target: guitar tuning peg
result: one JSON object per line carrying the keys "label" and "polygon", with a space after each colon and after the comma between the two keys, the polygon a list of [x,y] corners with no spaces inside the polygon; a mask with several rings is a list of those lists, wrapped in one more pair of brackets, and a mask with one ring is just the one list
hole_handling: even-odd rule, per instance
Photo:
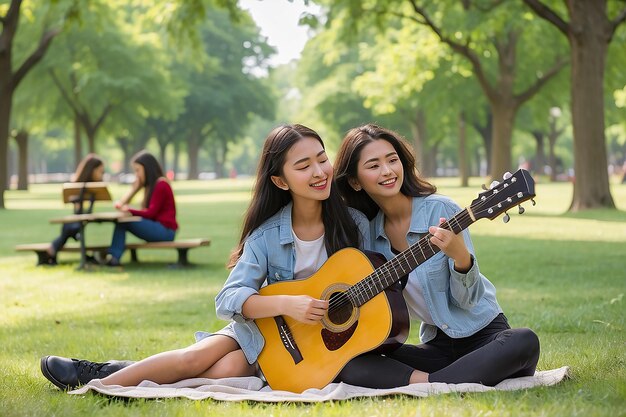
{"label": "guitar tuning peg", "polygon": [[485,184],[482,184],[481,187],[483,190],[487,191],[488,189]]}
{"label": "guitar tuning peg", "polygon": [[503,174],[503,179],[506,180],[512,177],[512,174],[508,171]]}
{"label": "guitar tuning peg", "polygon": [[505,211],[505,215],[503,217],[503,221],[504,223],[508,223],[510,219],[510,216]]}
{"label": "guitar tuning peg", "polygon": [[533,199],[531,199],[532,205],[535,206],[536,204],[535,200]]}
{"label": "guitar tuning peg", "polygon": [[518,212],[520,215],[524,213],[525,211],[525,210],[520,204],[518,207]]}
{"label": "guitar tuning peg", "polygon": [[496,187],[496,186],[500,184],[498,181],[494,181],[491,183],[489,188],[492,189]]}

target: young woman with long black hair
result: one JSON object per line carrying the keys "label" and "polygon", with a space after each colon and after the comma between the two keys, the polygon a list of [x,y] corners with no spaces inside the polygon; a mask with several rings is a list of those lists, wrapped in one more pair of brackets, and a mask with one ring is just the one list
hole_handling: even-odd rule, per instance
{"label": "young woman with long black hair", "polygon": [[343,141],[335,163],[335,172],[338,188],[349,205],[366,214],[370,220],[371,249],[390,259],[429,233],[431,243],[442,250],[410,273],[403,292],[411,318],[421,321],[420,346],[406,344],[386,356],[367,354],[352,361],[344,368],[341,378],[350,384],[383,388],[406,385],[410,382],[439,382],[454,383],[473,382],[494,385],[507,378],[533,375],[539,358],[539,340],[532,330],[525,328],[511,329],[503,312],[496,299],[494,285],[480,272],[468,230],[458,234],[437,226],[462,210],[451,199],[435,193],[437,189],[417,174],[414,157],[406,141],[398,133],[369,123],[349,131]]}
{"label": "young woman with long black hair", "polygon": [[284,125],[276,128],[266,138],[262,152],[251,202],[244,219],[241,236],[228,264],[232,269],[223,288],[216,297],[216,310],[221,318],[233,321],[217,333],[199,333],[195,344],[185,348],[161,353],[132,364],[116,361],[101,363],[51,356],[42,357],[41,368],[43,375],[61,389],[73,388],[95,378],[101,378],[101,383],[129,386],[148,380],[160,383],[170,383],[192,377],[217,378],[254,375],[257,371],[256,360],[263,346],[263,338],[253,319],[283,315],[287,315],[303,323],[315,323],[322,319],[329,302],[304,295],[263,296],[257,292],[265,283],[309,277],[335,252],[346,247],[360,247],[367,245],[368,223],[363,214],[346,207],[333,186],[333,170],[318,133],[302,125]]}
{"label": "young woman with long black hair", "polygon": [[[105,264],[109,266],[118,266],[125,250],[126,232],[130,232],[141,239],[148,241],[173,241],[178,227],[176,219],[176,209],[173,191],[159,163],[152,154],[142,151],[135,155],[132,160],[132,164],[136,179],[129,193],[119,202],[115,204],[117,210],[136,216],[140,216],[142,220],[135,222],[119,222],[115,224],[111,245],[108,251],[109,256]],[[132,209],[128,205],[133,196],[142,189],[144,189],[144,196],[140,209]]]}
{"label": "young woman with long black hair", "polygon": [[[98,155],[91,153],[81,160],[71,181],[78,183],[95,182],[99,182],[103,180],[104,170],[104,162]],[[77,237],[80,231],[80,222],[68,223],[63,224],[60,235],[52,242],[47,250],[47,264],[52,265],[57,265],[57,254],[65,245],[68,239],[72,238],[77,240]],[[83,214],[84,206],[84,202],[74,203],[74,214]]]}

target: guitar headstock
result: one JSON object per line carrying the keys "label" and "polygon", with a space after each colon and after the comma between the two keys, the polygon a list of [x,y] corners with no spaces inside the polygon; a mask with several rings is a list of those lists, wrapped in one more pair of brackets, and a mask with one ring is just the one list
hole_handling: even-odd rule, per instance
{"label": "guitar headstock", "polygon": [[[519,206],[519,211],[521,215],[524,211],[520,204],[535,197],[534,186],[534,181],[529,172],[523,169],[520,169],[513,174],[505,174],[503,182],[493,182],[491,188],[479,194],[478,198],[472,201],[470,208],[476,219],[483,218],[488,218],[492,220],[516,205]],[[509,218],[507,213],[504,219],[506,223]]]}

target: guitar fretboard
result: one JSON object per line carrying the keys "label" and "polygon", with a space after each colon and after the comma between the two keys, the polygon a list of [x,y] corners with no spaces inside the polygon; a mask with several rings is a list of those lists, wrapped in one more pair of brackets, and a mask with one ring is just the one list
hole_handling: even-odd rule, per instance
{"label": "guitar fretboard", "polygon": [[[345,292],[354,306],[360,306],[364,304],[407,274],[440,251],[438,247],[434,245],[429,241],[432,236],[429,232],[417,242],[378,268],[374,272],[355,284]],[[438,227],[452,231],[457,234],[469,226],[475,221],[470,214],[469,210],[466,208]]]}

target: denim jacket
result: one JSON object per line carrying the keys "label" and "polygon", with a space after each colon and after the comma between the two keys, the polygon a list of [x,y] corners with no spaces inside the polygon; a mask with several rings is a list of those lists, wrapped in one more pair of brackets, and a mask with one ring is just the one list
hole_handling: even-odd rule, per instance
{"label": "denim jacket", "polygon": [[[270,284],[279,281],[293,279],[295,263],[295,251],[291,220],[292,203],[289,203],[273,216],[252,232],[245,242],[242,255],[231,272],[222,289],[216,296],[216,309],[218,317],[227,320],[235,320],[229,325],[234,332],[237,340],[249,363],[255,363],[264,345],[264,340],[254,321],[243,316],[242,312],[243,304],[250,296],[258,293],[259,288],[266,284]],[[360,211],[349,209],[362,237],[362,247],[369,247],[369,226],[366,218]]]}
{"label": "denim jacket", "polygon": [[[470,336],[486,326],[502,311],[496,300],[494,285],[480,273],[469,234],[467,229],[462,232],[465,243],[472,257],[472,266],[467,273],[460,273],[454,270],[454,261],[441,251],[416,268],[416,281],[410,279],[407,285],[420,285],[428,309],[436,326],[421,323],[420,338],[423,344],[434,338],[438,328],[454,339]],[[412,203],[412,213],[410,226],[407,235],[407,242],[411,245],[428,233],[429,226],[438,225],[440,218],[450,219],[462,209],[448,197],[433,194],[425,197],[414,197]],[[389,240],[384,232],[384,214],[380,211],[370,223],[372,250],[381,253],[389,260],[394,257]]]}

